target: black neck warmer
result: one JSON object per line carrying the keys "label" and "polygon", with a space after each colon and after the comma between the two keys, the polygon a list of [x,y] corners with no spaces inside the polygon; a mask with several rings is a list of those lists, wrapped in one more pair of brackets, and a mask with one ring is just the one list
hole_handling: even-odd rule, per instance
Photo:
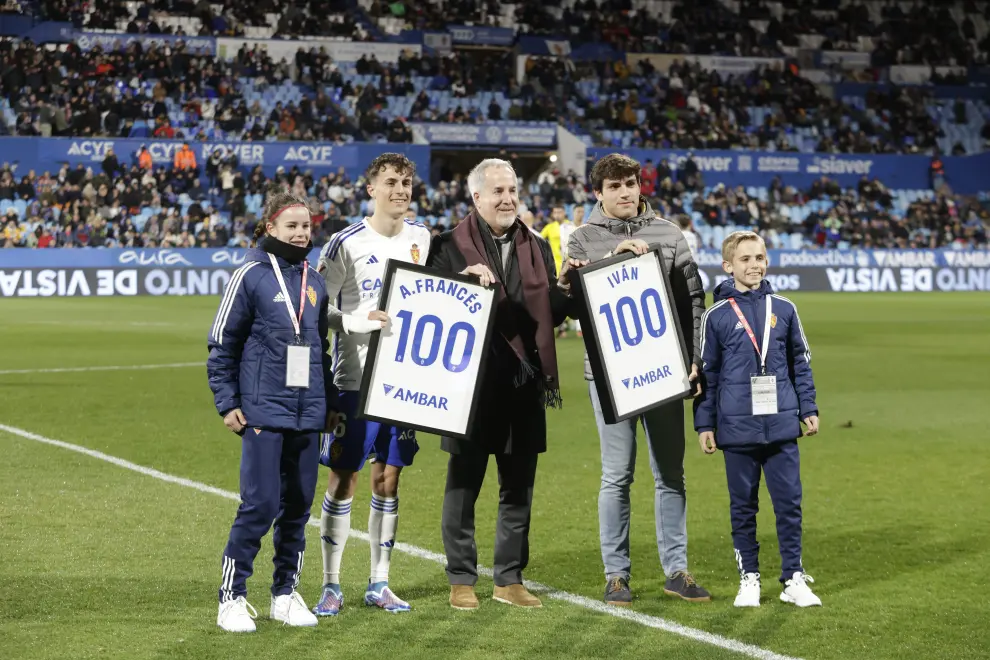
{"label": "black neck warmer", "polygon": [[312,242],[306,247],[301,247],[288,243],[282,241],[270,235],[266,235],[258,242],[258,247],[266,252],[281,258],[292,264],[296,265],[303,262],[308,256],[312,248]]}

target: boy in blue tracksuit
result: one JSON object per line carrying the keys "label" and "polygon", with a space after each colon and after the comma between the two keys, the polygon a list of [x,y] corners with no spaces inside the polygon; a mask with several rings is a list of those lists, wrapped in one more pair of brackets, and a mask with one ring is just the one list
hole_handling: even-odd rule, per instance
{"label": "boy in blue tracksuit", "polygon": [[305,200],[283,192],[269,197],[264,219],[254,234],[259,246],[249,251],[245,263],[231,276],[209,335],[208,377],[217,409],[228,429],[241,436],[240,491],[241,501],[223,555],[217,626],[228,632],[255,632],[255,612],[246,599],[246,583],[263,538],[272,525],[275,551],[270,618],[291,626],[315,626],[318,622],[296,590],[303,565],[306,526],[314,496],[318,472],[321,432],[335,426],[337,394],[331,373],[328,334],[328,297],[322,276],[306,260],[311,248],[311,218]]}
{"label": "boy in blue tracksuit", "polygon": [[706,389],[696,402],[695,425],[703,452],[710,454],[721,448],[724,454],[729,491],[733,542],[741,580],[735,607],[759,607],[760,585],[756,520],[761,471],[765,476],[775,515],[782,565],[782,601],[803,607],[822,605],[808,585],[814,580],[804,572],[802,561],[802,496],[797,439],[802,436],[802,420],[809,436],[818,433],[816,394],[810,363],[811,353],[794,303],[773,293],[771,285],[764,279],[768,265],[765,243],[756,233],[746,231],[730,234],[722,245],[723,269],[733,277],[716,286],[713,305],[703,314],[701,347]]}

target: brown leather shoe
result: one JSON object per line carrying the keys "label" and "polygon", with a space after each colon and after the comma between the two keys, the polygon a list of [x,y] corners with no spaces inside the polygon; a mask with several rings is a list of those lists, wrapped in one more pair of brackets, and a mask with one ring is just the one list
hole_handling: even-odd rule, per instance
{"label": "brown leather shoe", "polygon": [[521,584],[514,584],[502,587],[500,586],[495,586],[493,596],[493,600],[503,603],[521,607],[532,608],[541,608],[542,604],[541,600],[530,592]]}
{"label": "brown leather shoe", "polygon": [[451,585],[449,602],[451,607],[458,610],[471,611],[479,609],[479,602],[476,596],[473,586],[467,585]]}

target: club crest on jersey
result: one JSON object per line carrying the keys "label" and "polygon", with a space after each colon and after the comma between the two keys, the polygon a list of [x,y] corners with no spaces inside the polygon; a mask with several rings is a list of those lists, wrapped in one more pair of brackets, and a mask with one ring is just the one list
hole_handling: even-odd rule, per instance
{"label": "club crest on jersey", "polygon": [[775,328],[777,323],[777,318],[776,314],[771,314],[770,321],[771,328]]}
{"label": "club crest on jersey", "polygon": [[253,429],[256,434],[256,435],[260,435],[261,431],[262,430],[258,428],[254,428],[256,429]]}
{"label": "club crest on jersey", "polygon": [[410,249],[410,253],[412,260],[414,264],[418,264],[420,257],[420,250],[418,244],[414,243]]}
{"label": "club crest on jersey", "polygon": [[312,306],[316,307],[317,298],[317,294],[314,288],[310,284],[307,288],[307,296]]}

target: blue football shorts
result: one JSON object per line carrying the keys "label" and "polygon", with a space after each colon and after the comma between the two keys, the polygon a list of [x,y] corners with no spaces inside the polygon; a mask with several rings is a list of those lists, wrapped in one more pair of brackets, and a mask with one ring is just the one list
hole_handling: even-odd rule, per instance
{"label": "blue football shorts", "polygon": [[334,432],[321,434],[320,463],[332,469],[355,471],[361,470],[369,456],[376,462],[399,467],[411,466],[419,449],[414,430],[402,428],[356,417],[359,400],[359,391],[344,391],[339,394],[340,420]]}

